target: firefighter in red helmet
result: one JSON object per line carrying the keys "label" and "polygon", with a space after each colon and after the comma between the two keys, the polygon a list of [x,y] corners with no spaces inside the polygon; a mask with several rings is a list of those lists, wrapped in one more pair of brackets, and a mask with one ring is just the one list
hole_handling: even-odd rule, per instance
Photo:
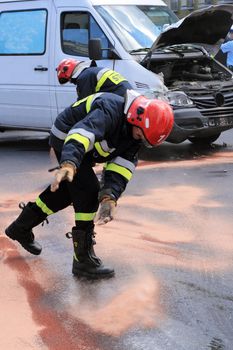
{"label": "firefighter in red helmet", "polygon": [[[8,237],[19,242],[28,251],[33,254],[41,254],[41,245],[35,240],[32,229],[49,216],[65,208],[72,203],[75,214],[74,224],[70,237],[72,238],[74,251],[72,271],[74,275],[95,278],[111,277],[115,274],[113,268],[105,267],[94,251],[94,221],[99,206],[97,219],[99,223],[104,224],[112,220],[115,206],[132,176],[137,164],[137,155],[142,142],[154,147],[162,143],[170,133],[173,125],[173,112],[170,106],[164,101],[146,98],[131,90],[127,90],[125,98],[111,93],[98,93],[76,102],[59,114],[51,130],[50,139],[50,144],[54,149],[59,160],[59,168],[55,175],[54,181],[36,198],[35,202],[29,202],[23,209],[19,217],[8,226],[5,231]],[[100,185],[93,168],[93,163],[106,163],[103,179]]]}
{"label": "firefighter in red helmet", "polygon": [[70,82],[76,85],[76,89],[79,100],[97,92],[109,92],[124,96],[127,89],[132,89],[132,86],[130,84],[122,75],[115,71],[108,68],[98,67],[94,61],[78,61],[74,59],[63,59],[59,64],[57,68],[57,74],[58,80],[60,84],[64,84]]}
{"label": "firefighter in red helmet", "polygon": [[[60,84],[64,84],[70,81],[75,70],[81,62],[77,60],[73,59],[63,59],[59,64],[57,68],[57,74],[58,80]],[[87,61],[87,67],[90,67],[90,61]]]}

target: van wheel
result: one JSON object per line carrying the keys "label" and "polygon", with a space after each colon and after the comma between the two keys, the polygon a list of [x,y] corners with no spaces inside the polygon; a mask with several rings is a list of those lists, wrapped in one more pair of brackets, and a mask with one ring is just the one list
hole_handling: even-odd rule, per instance
{"label": "van wheel", "polygon": [[218,139],[221,134],[222,133],[219,133],[211,136],[205,137],[190,137],[187,139],[191,142],[196,145],[208,145],[212,143]]}

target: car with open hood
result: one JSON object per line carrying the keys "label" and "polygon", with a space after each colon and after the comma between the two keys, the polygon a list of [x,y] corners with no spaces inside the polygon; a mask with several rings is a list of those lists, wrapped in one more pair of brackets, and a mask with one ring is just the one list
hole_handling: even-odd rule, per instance
{"label": "car with open hood", "polygon": [[162,0],[68,0],[0,0],[0,65],[5,68],[1,71],[0,90],[0,132],[10,128],[49,131],[58,114],[77,99],[76,90],[73,84],[69,83],[62,85],[58,83],[56,68],[63,59],[72,58],[83,62],[95,58],[98,66],[112,69],[122,74],[131,84],[134,89],[141,93],[168,100],[174,110],[175,120],[174,128],[166,141],[173,143],[180,143],[187,139],[193,142],[214,142],[223,131],[233,128],[233,87],[232,72],[213,58],[233,23],[233,5],[218,5],[195,11],[180,21]]}
{"label": "car with open hood", "polygon": [[[195,143],[210,143],[216,140],[222,132],[233,127],[233,85],[232,72],[214,58],[231,27],[233,22],[233,5],[217,5],[195,11],[191,14],[166,28],[157,38],[152,46],[141,62],[144,67],[157,74],[163,79],[165,85],[168,89],[166,95],[174,109],[175,119],[175,124],[172,132],[166,141],[174,143],[179,143],[187,139]],[[173,104],[173,100],[176,94],[180,100],[180,106],[176,100]]]}

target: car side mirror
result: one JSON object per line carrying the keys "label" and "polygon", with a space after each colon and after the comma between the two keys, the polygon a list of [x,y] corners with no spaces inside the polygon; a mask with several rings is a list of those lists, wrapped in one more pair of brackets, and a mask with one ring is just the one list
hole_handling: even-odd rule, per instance
{"label": "car side mirror", "polygon": [[99,38],[89,39],[88,46],[89,58],[92,60],[99,60],[103,59],[103,55],[102,53],[103,51],[107,51],[107,58],[110,59],[119,59],[119,57],[118,55],[113,48],[102,48],[101,44],[101,40]]}
{"label": "car side mirror", "polygon": [[102,55],[101,40],[97,38],[93,39],[90,39],[88,45],[89,58],[93,60],[100,60],[102,59]]}

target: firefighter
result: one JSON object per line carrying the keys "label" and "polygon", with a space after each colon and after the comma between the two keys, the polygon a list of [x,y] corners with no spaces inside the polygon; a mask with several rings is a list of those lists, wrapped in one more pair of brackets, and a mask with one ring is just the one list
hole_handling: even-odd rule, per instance
{"label": "firefighter", "polygon": [[233,71],[233,27],[231,27],[226,40],[220,47],[221,51],[225,54],[226,54],[226,64],[228,68],[232,71]]}
{"label": "firefighter", "polygon": [[121,75],[115,71],[108,68],[97,67],[95,61],[78,61],[74,59],[63,59],[59,64],[57,68],[57,74],[58,80],[60,84],[64,84],[70,82],[76,85],[76,89],[79,100],[97,92],[109,92],[117,94],[124,97],[125,93],[127,89],[132,89],[132,87],[128,81]]}
{"label": "firefighter", "polygon": [[[155,146],[161,144],[169,134],[173,125],[173,113],[171,107],[164,101],[146,98],[132,90],[127,90],[125,98],[111,93],[98,93],[79,100],[59,114],[51,130],[50,139],[50,145],[54,149],[59,160],[59,168],[56,173],[54,181],[37,198],[34,202],[29,202],[18,217],[5,231],[8,237],[19,242],[29,252],[36,255],[40,254],[42,249],[40,244],[35,240],[32,229],[45,220],[48,216],[65,208],[72,203],[75,214],[75,224],[69,236],[73,239],[74,254],[72,271],[74,275],[95,278],[110,277],[114,275],[114,270],[104,266],[101,260],[96,255],[93,247],[95,243],[94,236],[94,219],[99,206],[98,223],[104,224],[112,220],[115,207],[128,182],[131,178],[137,163],[137,155],[142,142],[148,145]],[[93,168],[93,163],[107,163],[101,187]]]}

